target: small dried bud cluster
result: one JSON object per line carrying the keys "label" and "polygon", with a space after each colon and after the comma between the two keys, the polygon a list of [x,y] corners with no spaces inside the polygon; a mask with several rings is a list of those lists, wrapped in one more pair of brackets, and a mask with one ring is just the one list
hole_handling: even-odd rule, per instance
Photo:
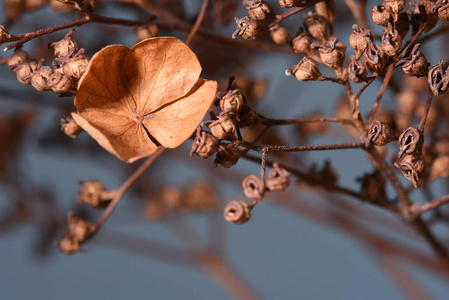
{"label": "small dried bud cluster", "polygon": [[305,16],[304,27],[309,35],[314,39],[322,43],[326,43],[327,40],[328,42],[327,22],[325,18],[324,17],[312,12],[313,11],[309,11]]}
{"label": "small dried bud cluster", "polygon": [[214,189],[207,181],[198,181],[191,183],[185,192],[176,186],[172,186],[170,185],[162,187],[158,192],[156,197],[150,197],[144,213],[147,218],[151,220],[158,220],[171,213],[186,211],[203,211],[216,209],[217,204],[215,198]]}
{"label": "small dried bud cluster", "polygon": [[106,190],[104,186],[101,182],[94,180],[90,180],[82,183],[81,186],[80,191],[77,202],[80,203],[84,203],[93,207],[98,208],[102,208],[106,204],[113,198],[115,191],[110,190]]}
{"label": "small dried bud cluster", "polygon": [[345,58],[346,45],[338,40],[337,38],[333,37],[327,41],[323,44],[313,43],[312,48],[318,49],[320,56],[321,60],[323,64],[337,72],[337,74],[342,74],[343,65]]}
{"label": "small dried bud cluster", "polygon": [[97,228],[97,226],[79,217],[77,217],[72,213],[68,213],[68,226],[69,228],[65,235],[59,240],[58,245],[59,249],[63,252],[67,254],[72,254],[79,251],[81,245],[90,238]]}
{"label": "small dried bud cluster", "polygon": [[300,81],[321,80],[323,79],[323,76],[317,66],[315,62],[311,59],[307,57],[303,57],[303,59],[296,65],[291,68],[286,70],[285,74],[288,76],[293,75]]}
{"label": "small dried bud cluster", "polygon": [[373,41],[373,37],[371,31],[363,28],[360,26],[354,23],[353,27],[353,31],[349,38],[349,43],[351,47],[352,48],[353,48],[356,54],[355,57],[357,61],[362,55],[367,48],[369,44]]}
{"label": "small dried bud cluster", "polygon": [[424,174],[425,168],[423,153],[423,146],[424,140],[423,133],[418,129],[413,127],[409,127],[401,134],[398,140],[399,148],[398,158],[401,159],[395,165],[408,180],[411,181],[415,188],[419,188],[421,183],[421,179]]}
{"label": "small dried bud cluster", "polygon": [[289,185],[290,183],[290,173],[286,170],[283,168],[281,168],[277,162],[273,162],[273,168],[268,174],[265,179],[266,183],[266,187],[267,187],[269,191],[282,191],[286,189]]}
{"label": "small dried bud cluster", "polygon": [[220,140],[225,140],[232,141],[235,139],[235,135],[237,127],[237,122],[234,113],[229,110],[223,110],[220,114],[216,116],[211,113],[212,119],[204,123],[210,129],[213,136]]}

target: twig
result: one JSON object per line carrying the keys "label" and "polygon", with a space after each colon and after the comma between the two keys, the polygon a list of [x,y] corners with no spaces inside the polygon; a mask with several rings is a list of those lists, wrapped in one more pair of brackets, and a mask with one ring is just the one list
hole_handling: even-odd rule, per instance
{"label": "twig", "polygon": [[383,96],[385,91],[389,84],[390,80],[392,77],[394,70],[394,63],[391,63],[388,67],[387,71],[385,76],[380,90],[378,94],[375,102],[368,120],[368,124],[371,124],[376,114],[378,107]]}
{"label": "twig", "polygon": [[195,23],[192,29],[187,38],[186,43],[188,45],[190,44],[193,38],[197,32],[201,24],[204,19],[209,2],[209,0],[204,0],[203,3],[200,13],[197,18]]}
{"label": "twig", "polygon": [[442,197],[431,201],[422,205],[419,205],[413,204],[410,208],[411,213],[416,216],[428,211],[432,210],[436,208],[449,202],[449,195],[446,195]]}

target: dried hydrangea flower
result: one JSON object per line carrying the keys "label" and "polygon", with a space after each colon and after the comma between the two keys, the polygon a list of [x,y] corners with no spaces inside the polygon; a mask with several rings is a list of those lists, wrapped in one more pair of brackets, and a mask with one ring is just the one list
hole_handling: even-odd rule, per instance
{"label": "dried hydrangea flower", "polygon": [[233,89],[235,90],[230,90],[226,92],[219,92],[216,96],[220,99],[219,100],[220,107],[223,111],[228,110],[234,113],[239,112],[243,106],[244,102],[243,96],[240,90],[241,89]]}
{"label": "dried hydrangea flower", "polygon": [[219,148],[214,162],[217,166],[218,164],[225,168],[229,168],[233,166],[237,163],[239,159],[242,154],[242,151],[238,148],[236,147],[232,144],[227,143],[223,143]]}
{"label": "dried hydrangea flower", "polygon": [[76,138],[83,130],[71,117],[68,117],[60,120],[62,121],[60,122],[61,126],[61,131],[68,136],[72,138]]}

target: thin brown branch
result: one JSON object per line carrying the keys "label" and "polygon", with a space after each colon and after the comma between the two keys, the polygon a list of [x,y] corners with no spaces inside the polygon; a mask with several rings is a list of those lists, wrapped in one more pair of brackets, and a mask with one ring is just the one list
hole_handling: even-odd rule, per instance
{"label": "thin brown branch", "polygon": [[375,116],[381,100],[388,86],[393,74],[394,70],[394,63],[391,63],[388,67],[387,71],[385,76],[380,90],[378,94],[370,115],[368,120],[368,124],[371,124],[374,119]]}
{"label": "thin brown branch", "polygon": [[190,45],[191,42],[198,30],[201,24],[204,19],[209,2],[209,0],[204,0],[203,3],[201,10],[192,29],[187,38],[186,43],[188,45]]}

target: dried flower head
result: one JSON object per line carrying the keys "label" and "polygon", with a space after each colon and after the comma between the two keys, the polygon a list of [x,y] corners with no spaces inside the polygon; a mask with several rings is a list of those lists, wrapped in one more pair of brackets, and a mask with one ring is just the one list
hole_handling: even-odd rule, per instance
{"label": "dried flower head", "polygon": [[399,149],[398,157],[400,158],[404,154],[421,154],[424,141],[424,137],[422,131],[418,130],[419,129],[412,127],[408,127],[410,128],[405,129],[399,137],[398,141]]}
{"label": "dried flower head", "polygon": [[70,234],[73,239],[74,240],[81,243],[85,241],[95,232],[97,227],[93,224],[87,221],[80,217],[76,217],[73,213],[69,213],[68,216],[68,222],[69,230]]}
{"label": "dried flower head", "polygon": [[49,89],[48,80],[49,82],[50,76],[53,74],[54,70],[47,66],[40,66],[31,76],[31,83],[34,88],[39,91],[44,91]]}
{"label": "dried flower head", "polygon": [[435,5],[432,9],[432,12],[437,13],[437,14],[439,18],[444,20],[447,21],[449,20],[449,5],[448,0],[438,0]]}
{"label": "dried flower head", "polygon": [[421,179],[424,174],[425,170],[425,165],[422,156],[418,156],[409,154],[403,157],[399,163],[395,163],[396,168],[397,167],[407,180],[409,180],[413,184],[415,188],[419,188],[421,184]]}
{"label": "dried flower head", "polygon": [[398,19],[399,13],[404,9],[405,5],[405,0],[384,0],[383,2],[386,10],[390,12],[392,15],[395,21],[399,20]]}
{"label": "dried flower head", "polygon": [[247,197],[254,200],[260,200],[264,197],[265,191],[265,185],[263,180],[257,176],[255,175],[248,175],[243,179],[242,184],[243,191],[246,197]]}
{"label": "dried flower head", "polygon": [[234,39],[238,36],[239,36],[243,39],[247,40],[251,40],[255,39],[257,34],[259,31],[259,27],[258,22],[247,17],[240,18],[242,19],[235,18],[235,21],[237,25],[237,29],[235,31],[232,35],[233,40]]}
{"label": "dried flower head", "polygon": [[308,34],[314,39],[321,42],[321,43],[325,43],[328,39],[327,24],[327,22],[325,18],[311,11],[309,11],[305,16],[304,26]]}
{"label": "dried flower head", "polygon": [[378,170],[373,171],[375,172],[363,174],[363,177],[357,179],[358,182],[361,182],[361,186],[360,193],[363,199],[365,199],[369,201],[378,202],[382,201],[386,198],[386,194],[385,190],[386,180]]}
{"label": "dried flower head", "polygon": [[241,89],[233,89],[235,90],[230,90],[226,92],[220,92],[216,95],[219,99],[220,108],[224,111],[224,110],[228,110],[235,113],[241,110],[242,107],[244,102],[243,96],[240,90]]}
{"label": "dried flower head", "polygon": [[336,7],[334,0],[324,0],[326,1],[322,1],[315,4],[315,10],[318,15],[323,17],[330,25],[334,24],[335,11]]}
{"label": "dried flower head", "polygon": [[431,68],[428,73],[428,83],[430,88],[434,95],[438,96],[446,92],[448,88],[449,82],[449,76],[447,66],[447,64],[440,60],[439,64],[436,65]]}
{"label": "dried flower head", "polygon": [[242,154],[242,152],[240,149],[229,143],[223,143],[219,148],[216,157],[214,161],[216,165],[220,165],[225,168],[229,168],[237,163],[239,159]]}
{"label": "dried flower head", "polygon": [[68,231],[58,242],[58,248],[59,248],[61,252],[63,252],[67,254],[72,254],[79,251],[81,245],[79,241],[75,240],[69,232]]}
{"label": "dried flower head", "polygon": [[192,148],[190,154],[191,157],[195,154],[202,158],[206,159],[218,151],[219,146],[219,142],[216,137],[215,137],[209,132],[205,131],[198,127],[194,141],[192,143]]}
{"label": "dried flower head", "polygon": [[28,59],[28,60],[22,63],[13,66],[11,70],[15,72],[17,77],[17,80],[21,83],[27,85],[31,84],[31,80],[32,76],[36,71],[39,68],[40,64],[37,60],[33,59]]}
{"label": "dried flower head", "polygon": [[55,42],[52,43],[48,46],[53,49],[55,57],[68,57],[72,55],[76,52],[78,51],[78,46],[76,42],[73,38],[72,36],[75,32],[75,29],[71,29],[62,40]]}
{"label": "dried flower head", "polygon": [[389,58],[385,52],[382,47],[373,43],[370,43],[368,47],[365,51],[364,53],[365,63],[367,70],[372,72],[379,73],[382,71],[386,64]]}
{"label": "dried flower head", "polygon": [[246,202],[242,201],[230,201],[226,206],[224,210],[224,218],[229,222],[231,222],[235,224],[241,224],[247,222],[251,217],[251,208]]}
{"label": "dried flower head", "polygon": [[371,31],[367,29],[365,29],[360,26],[356,24],[352,26],[353,30],[349,38],[349,43],[351,47],[355,50],[356,56],[355,56],[357,61],[363,54],[367,47],[368,47],[369,43],[373,41],[373,37]]}
{"label": "dried flower head", "polygon": [[402,46],[402,38],[399,34],[397,30],[392,27],[391,23],[389,23],[387,28],[382,36],[382,46],[388,56],[395,56],[400,50]]}
{"label": "dried flower head", "polygon": [[262,21],[268,18],[274,14],[269,4],[264,0],[245,0],[241,2],[246,6],[246,7],[249,17],[254,20],[258,21]]}
{"label": "dried flower head", "polygon": [[367,71],[364,65],[361,61],[356,60],[355,56],[351,56],[351,61],[347,68],[348,76],[350,80],[356,83],[365,82],[367,79]]}
{"label": "dried flower head", "polygon": [[204,116],[215,97],[217,85],[215,81],[199,79],[201,67],[194,53],[181,41],[175,38],[152,38],[140,42],[130,49],[121,45],[113,45],[104,48],[93,57],[85,74],[80,81],[75,101],[79,113],[71,113],[74,120],[104,148],[125,162],[131,162],[154,153],[160,145],[170,148],[176,147],[189,138]]}
{"label": "dried flower head", "polygon": [[10,69],[11,70],[16,66],[25,62],[29,59],[28,53],[25,51],[19,48],[17,48],[12,55],[8,57],[1,60],[0,59],[0,64],[6,64]]}
{"label": "dried flower head", "polygon": [[317,66],[313,60],[307,57],[304,57],[299,63],[291,68],[286,70],[285,74],[288,76],[293,75],[300,81],[321,80],[323,77]]}
{"label": "dried flower head", "polygon": [[103,202],[111,200],[110,193],[106,190],[104,186],[101,182],[94,180],[90,180],[82,183],[81,186],[80,191],[77,202],[80,203],[84,203],[92,206],[97,208],[102,207]]}
{"label": "dried flower head", "polygon": [[313,43],[311,48],[317,48],[320,54],[320,57],[323,63],[330,68],[338,72],[341,72],[342,68],[345,58],[346,45],[338,40],[337,38],[333,37],[328,40],[328,41],[321,45],[322,44]]}
{"label": "dried flower head", "polygon": [[393,129],[388,125],[385,123],[376,120],[372,122],[371,126],[368,132],[367,145],[372,144],[378,146],[382,146],[393,141],[397,140],[398,138],[394,133]]}
{"label": "dried flower head", "polygon": [[292,52],[298,55],[308,56],[312,54],[313,54],[313,50],[311,46],[312,42],[312,38],[307,33],[303,33],[302,27],[296,37],[292,39],[291,44]]}
{"label": "dried flower head", "polygon": [[280,45],[287,44],[290,42],[291,38],[290,34],[286,28],[278,25],[274,26],[275,27],[270,28],[270,35],[272,39],[275,43]]}
{"label": "dried flower head", "polygon": [[213,136],[220,140],[234,140],[235,138],[234,134],[235,134],[237,126],[236,121],[234,115],[227,111],[223,111],[218,115],[213,117],[213,119],[204,123],[210,129]]}
{"label": "dried flower head", "polygon": [[429,63],[425,57],[418,49],[420,45],[418,42],[413,48],[413,49],[406,54],[399,60],[396,66],[401,66],[404,73],[410,76],[417,76],[415,77],[427,76]]}
{"label": "dried flower head", "polygon": [[375,24],[383,26],[385,26],[390,22],[393,20],[391,13],[386,9],[384,5],[377,5],[373,7],[372,12],[372,18]]}
{"label": "dried flower head", "polygon": [[273,162],[273,168],[268,174],[266,177],[266,187],[271,191],[281,191],[285,189],[289,186],[290,182],[290,173],[286,170],[283,168],[281,168],[277,162]]}

